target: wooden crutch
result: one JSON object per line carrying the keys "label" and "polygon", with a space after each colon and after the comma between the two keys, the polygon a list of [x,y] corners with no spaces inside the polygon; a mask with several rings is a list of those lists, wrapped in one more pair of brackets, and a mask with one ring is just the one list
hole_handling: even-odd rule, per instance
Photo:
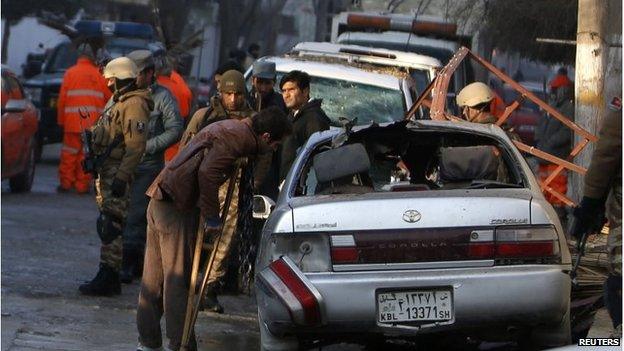
{"label": "wooden crutch", "polygon": [[209,277],[220,241],[223,233],[225,221],[226,221],[237,180],[241,167],[240,163],[232,174],[228,183],[228,187],[223,209],[221,215],[221,228],[214,242],[212,251],[209,259],[204,266],[204,276],[200,287],[199,294],[196,294],[196,287],[199,265],[201,258],[201,254],[203,246],[204,230],[199,230],[197,236],[194,254],[192,272],[187,303],[183,333],[180,351],[188,351],[188,344],[190,340],[190,336],[196,321],[206,283]]}

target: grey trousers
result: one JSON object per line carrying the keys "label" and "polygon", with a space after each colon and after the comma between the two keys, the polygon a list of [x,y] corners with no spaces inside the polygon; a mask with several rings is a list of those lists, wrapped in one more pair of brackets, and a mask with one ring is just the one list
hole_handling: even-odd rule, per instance
{"label": "grey trousers", "polygon": [[[162,337],[160,325],[160,320],[164,313],[166,330],[166,335],[169,340],[169,348],[174,351],[180,348],[184,324],[194,249],[199,216],[196,211],[181,212],[170,202],[151,199],[148,206],[147,215],[147,239],[142,280],[137,312],[137,326],[139,334],[139,341],[142,345],[152,348],[162,347]],[[193,331],[188,350],[196,350],[195,336]]]}

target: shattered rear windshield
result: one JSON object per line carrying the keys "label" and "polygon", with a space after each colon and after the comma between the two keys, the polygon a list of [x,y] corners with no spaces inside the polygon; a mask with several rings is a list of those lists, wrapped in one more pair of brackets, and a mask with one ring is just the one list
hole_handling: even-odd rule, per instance
{"label": "shattered rear windshield", "polygon": [[[393,122],[404,119],[405,105],[403,91],[396,89],[391,89],[343,80],[311,76],[310,93],[311,98],[323,99],[322,108],[331,120],[333,126],[341,126],[338,122],[340,116],[350,119],[357,117],[357,125],[368,124],[372,122],[381,123]],[[279,71],[276,79],[278,83],[285,73]]]}
{"label": "shattered rear windshield", "polygon": [[[352,134],[346,145],[361,144],[365,153],[355,154],[335,153],[328,142],[318,146],[308,155],[304,166],[299,172],[294,196],[304,196],[346,194],[361,194],[377,192],[391,192],[472,189],[521,188],[525,187],[523,172],[508,149],[493,138],[464,132],[434,131],[415,131],[398,128],[393,125],[388,128],[371,128]],[[324,158],[332,161],[335,166],[328,167],[322,163]],[[368,167],[363,166],[358,160],[365,158],[371,163]],[[326,152],[334,152],[330,157],[318,156]],[[336,172],[335,176],[326,172]]]}

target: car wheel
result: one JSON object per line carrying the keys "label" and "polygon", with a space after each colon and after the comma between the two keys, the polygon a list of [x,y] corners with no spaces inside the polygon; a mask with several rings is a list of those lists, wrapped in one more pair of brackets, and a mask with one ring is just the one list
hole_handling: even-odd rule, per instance
{"label": "car wheel", "polygon": [[261,351],[293,351],[299,349],[299,343],[297,339],[293,337],[279,337],[271,333],[258,314],[258,318],[260,330],[260,347]]}
{"label": "car wheel", "polygon": [[36,142],[33,141],[29,150],[29,154],[26,162],[26,166],[25,170],[21,173],[9,179],[9,184],[11,192],[15,193],[26,192],[31,190],[34,178],[35,170],[35,146]]}

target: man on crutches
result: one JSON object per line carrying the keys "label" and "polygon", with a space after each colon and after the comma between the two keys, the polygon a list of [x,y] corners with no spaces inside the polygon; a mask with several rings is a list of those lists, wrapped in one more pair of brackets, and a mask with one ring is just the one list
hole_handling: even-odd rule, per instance
{"label": "man on crutches", "polygon": [[[165,314],[166,334],[169,340],[169,349],[175,351],[180,350],[187,314],[193,318],[187,321],[187,336],[184,349],[193,351],[197,349],[193,331],[193,327],[199,301],[195,292],[199,263],[199,253],[194,261],[193,253],[200,249],[202,236],[215,236],[217,242],[224,218],[220,217],[219,187],[238,171],[237,160],[247,157],[253,158],[266,147],[276,148],[284,137],[291,133],[292,125],[284,113],[275,109],[268,109],[250,118],[215,122],[202,129],[178,155],[167,165],[147,191],[147,195],[151,198],[147,213],[148,226],[144,270],[137,313],[137,325],[139,333],[139,350],[162,350],[162,337],[159,319]],[[198,235],[198,226],[205,229]],[[194,304],[187,309],[187,301]]]}

